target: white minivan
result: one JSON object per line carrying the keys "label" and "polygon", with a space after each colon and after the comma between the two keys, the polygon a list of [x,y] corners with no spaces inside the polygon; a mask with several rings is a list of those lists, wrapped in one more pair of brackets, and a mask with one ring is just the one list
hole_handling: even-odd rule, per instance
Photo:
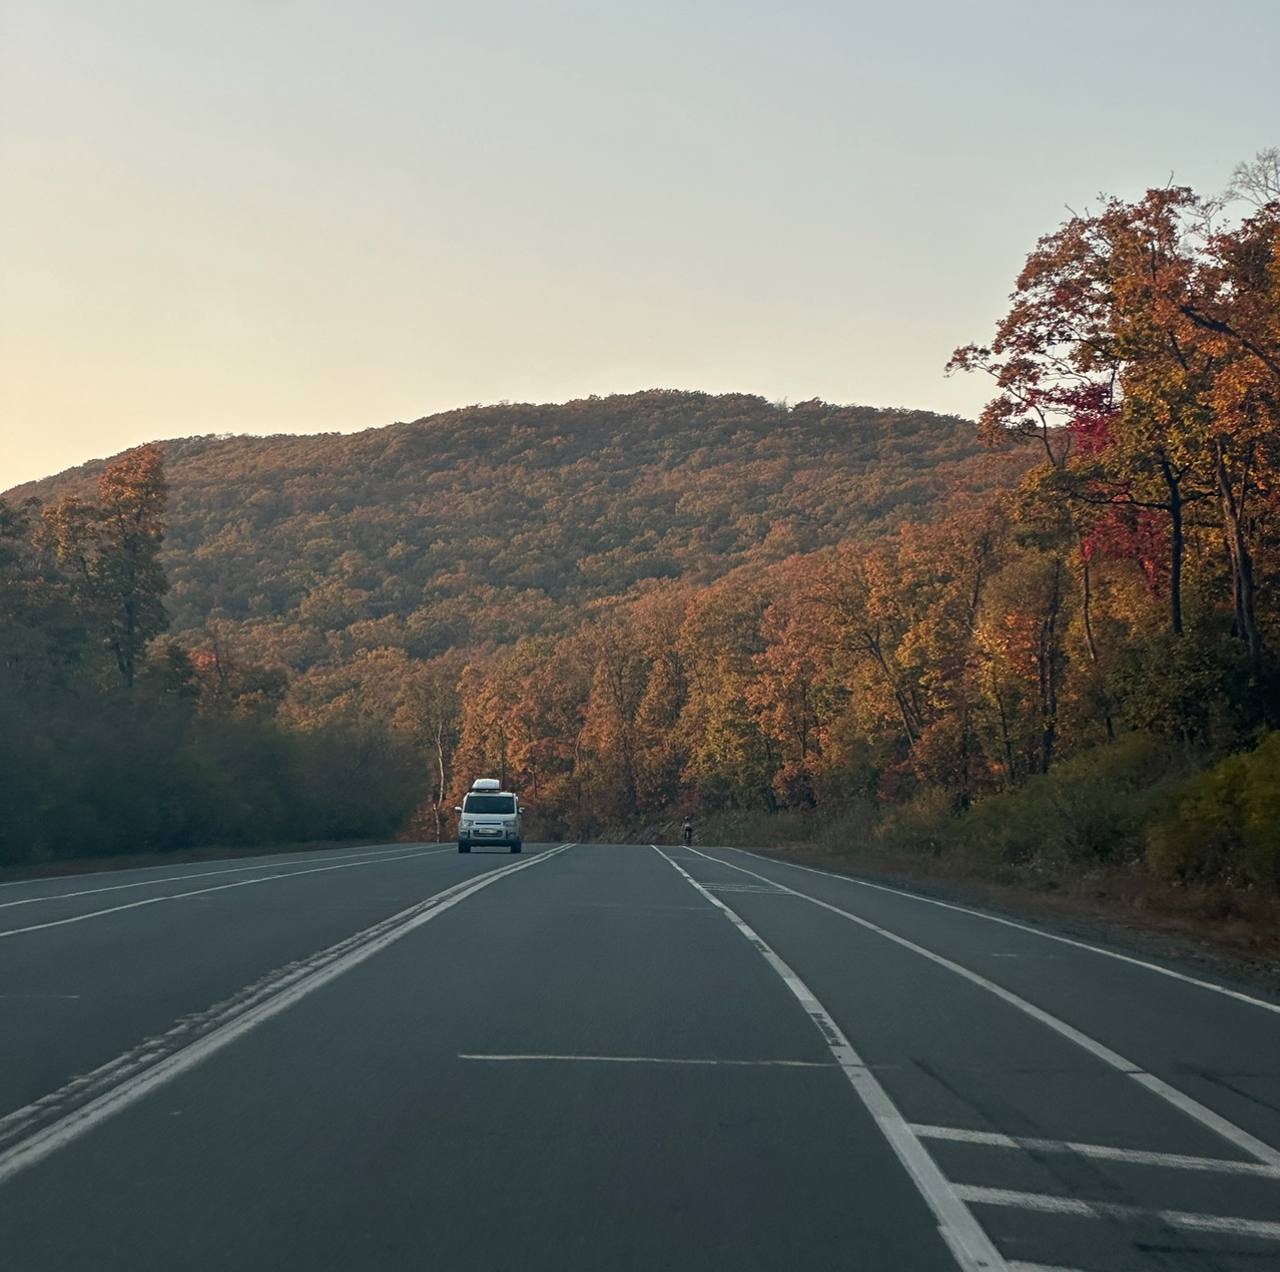
{"label": "white minivan", "polygon": [[520,853],[522,849],[522,811],[518,797],[512,792],[502,790],[499,780],[483,778],[475,780],[462,805],[454,808],[458,816],[458,852],[469,853],[473,845],[491,844],[508,847],[511,853]]}

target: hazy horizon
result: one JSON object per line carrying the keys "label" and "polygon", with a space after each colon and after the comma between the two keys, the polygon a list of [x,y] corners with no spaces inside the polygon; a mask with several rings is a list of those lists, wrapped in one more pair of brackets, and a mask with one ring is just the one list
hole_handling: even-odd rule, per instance
{"label": "hazy horizon", "polygon": [[935,0],[904,11],[864,4],[662,3],[611,11],[579,3],[389,4],[377,15],[338,0],[234,0],[209,11],[127,0],[106,13],[86,0],[9,0],[0,16],[0,157],[7,189],[0,236],[8,266],[0,330],[0,489],[150,440],[192,434],[356,431],[480,402],[553,402],[661,387],[976,414],[986,390],[976,378],[945,379],[941,368],[954,345],[987,338],[1034,239],[1104,190],[1127,196],[1172,179],[1210,192],[1223,189],[1236,162],[1277,141],[1273,60],[1280,10],[1259,0],[1073,5],[1070,17],[1001,0],[959,8]]}
{"label": "hazy horizon", "polygon": [[[52,477],[83,466],[112,458],[123,450],[149,442],[168,442],[204,437],[233,438],[269,438],[273,436],[343,436],[429,419],[456,411],[467,411],[494,407],[527,406],[532,408],[561,407],[591,398],[638,397],[650,392],[670,392],[693,395],[724,396],[741,393],[777,403],[784,400],[746,390],[729,389],[713,391],[679,386],[652,385],[591,395],[583,394],[554,401],[500,399],[490,402],[461,403],[431,411],[411,414],[398,419],[343,429],[301,429],[239,430],[233,429],[161,434],[127,443],[116,450],[86,455],[54,470],[8,481],[0,471],[0,492]],[[900,410],[918,413],[931,409],[915,407],[908,403],[881,404],[854,402],[832,402],[820,398],[831,407],[859,407],[889,413]],[[785,399],[787,406],[794,406],[819,395]],[[937,411],[932,413],[944,416],[958,413]]]}

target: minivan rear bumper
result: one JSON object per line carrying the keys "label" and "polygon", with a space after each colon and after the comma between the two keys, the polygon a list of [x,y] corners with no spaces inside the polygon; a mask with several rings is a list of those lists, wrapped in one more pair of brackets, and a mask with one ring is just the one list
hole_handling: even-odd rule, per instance
{"label": "minivan rear bumper", "polygon": [[481,846],[487,844],[509,847],[521,842],[521,837],[518,831],[513,833],[504,829],[494,832],[488,833],[482,828],[472,828],[468,833],[459,835],[459,845],[474,846]]}

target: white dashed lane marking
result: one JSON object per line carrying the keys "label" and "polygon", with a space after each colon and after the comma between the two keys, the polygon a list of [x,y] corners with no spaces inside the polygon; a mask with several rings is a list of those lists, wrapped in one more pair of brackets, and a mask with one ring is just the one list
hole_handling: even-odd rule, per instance
{"label": "white dashed lane marking", "polygon": [[496,1054],[460,1053],[458,1059],[487,1062],[555,1062],[633,1064],[683,1066],[721,1066],[831,1069],[837,1067],[833,1061],[811,1061],[791,1059],[743,1059],[575,1054]]}

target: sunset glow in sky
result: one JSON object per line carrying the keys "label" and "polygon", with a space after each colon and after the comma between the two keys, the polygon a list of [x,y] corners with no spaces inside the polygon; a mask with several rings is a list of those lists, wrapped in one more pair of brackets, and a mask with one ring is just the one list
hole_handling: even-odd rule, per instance
{"label": "sunset glow in sky", "polygon": [[5,0],[0,9],[0,253],[0,488],[151,439],[196,433],[355,430],[475,402],[561,399],[662,386],[976,413],[985,386],[941,373],[954,345],[988,338],[1022,260],[1038,236],[1103,190],[1125,195],[1174,179],[1209,192],[1224,187],[1236,162],[1280,141],[1280,6],[1273,0],[1133,0],[820,3],[815,0],[419,0],[229,0],[199,5],[160,0]]}

